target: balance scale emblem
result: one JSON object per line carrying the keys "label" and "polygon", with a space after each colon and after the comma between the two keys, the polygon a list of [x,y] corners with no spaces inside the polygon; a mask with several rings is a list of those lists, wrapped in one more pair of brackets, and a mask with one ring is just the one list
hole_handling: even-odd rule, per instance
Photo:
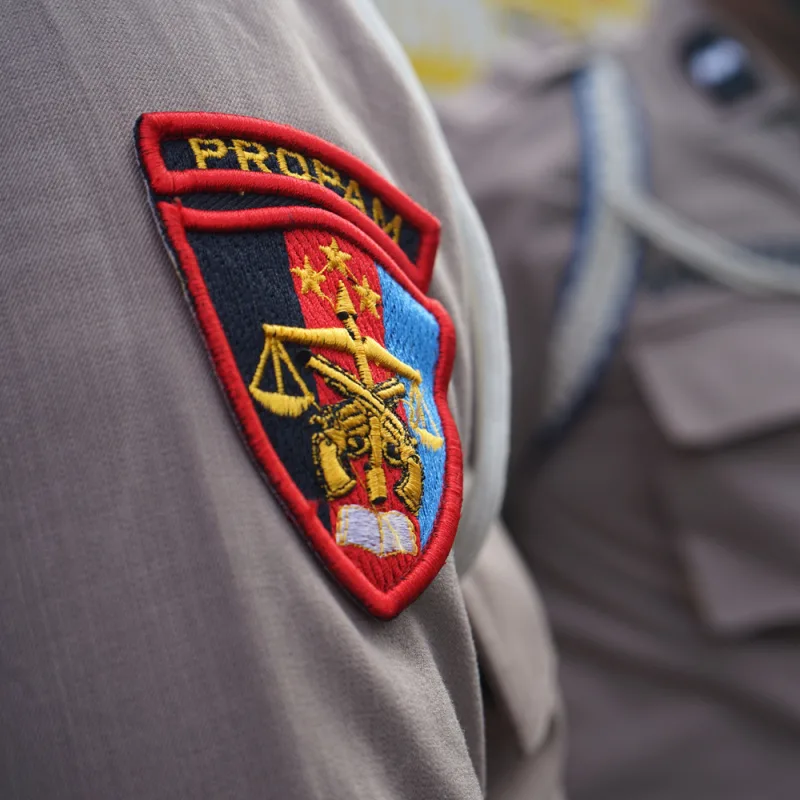
{"label": "balance scale emblem", "polygon": [[[352,284],[361,301],[361,309],[376,315],[381,296],[369,286],[366,277],[360,284],[346,265],[351,256],[340,249],[335,237],[329,246],[319,247],[328,257],[325,267],[316,271],[308,260],[291,270],[302,279],[302,293],[312,292],[323,300],[332,303],[341,328],[305,328],[263,324],[265,342],[248,392],[268,412],[284,417],[299,418],[305,415],[313,430],[311,437],[312,455],[319,481],[328,500],[343,500],[359,485],[353,465],[362,460],[369,507],[347,503],[338,507],[335,538],[338,545],[357,545],[381,557],[402,553],[416,555],[419,550],[414,524],[407,514],[385,507],[391,489],[411,516],[419,513],[424,487],[424,469],[419,446],[438,451],[445,443],[425,402],[421,389],[423,380],[419,371],[390,354],[376,339],[362,335],[348,285]],[[293,356],[343,399],[323,406],[309,387],[286,348],[287,343],[303,347]],[[352,356],[356,369],[350,371],[311,350],[323,349]],[[319,284],[331,277],[339,278],[335,301],[321,291]],[[391,488],[387,485],[386,465],[400,469],[400,477]],[[371,364],[384,368],[392,377],[376,383]],[[264,390],[265,377],[271,372],[273,390]],[[285,369],[296,393],[289,393]],[[407,419],[397,413],[402,405]]]}

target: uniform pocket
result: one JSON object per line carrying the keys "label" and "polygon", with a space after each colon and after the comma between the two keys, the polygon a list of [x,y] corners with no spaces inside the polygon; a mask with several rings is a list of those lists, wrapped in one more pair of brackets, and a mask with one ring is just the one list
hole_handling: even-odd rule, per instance
{"label": "uniform pocket", "polygon": [[492,529],[474,564],[462,582],[464,596],[477,645],[482,669],[513,730],[517,746],[524,756],[532,755],[545,743],[559,709],[555,657],[549,631],[536,588],[512,541],[501,525],[497,524]]}
{"label": "uniform pocket", "polygon": [[740,302],[718,313],[651,328],[636,336],[630,356],[642,392],[666,445],[657,457],[657,493],[685,568],[689,589],[699,615],[711,631],[722,636],[738,637],[800,624],[800,308],[796,304]]}

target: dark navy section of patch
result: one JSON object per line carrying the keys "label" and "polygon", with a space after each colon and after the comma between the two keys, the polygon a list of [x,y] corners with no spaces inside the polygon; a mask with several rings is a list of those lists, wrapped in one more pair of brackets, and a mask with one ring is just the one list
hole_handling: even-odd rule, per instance
{"label": "dark navy section of patch", "polygon": [[182,195],[181,201],[184,206],[203,210],[216,211],[259,208],[294,207],[299,206],[314,207],[313,203],[286,196],[232,193],[202,193],[198,193]]}
{"label": "dark navy section of patch", "polygon": [[[265,320],[291,327],[304,327],[304,319],[293,283],[283,231],[267,230],[263,231],[219,233],[195,231],[186,234],[203,272],[207,288],[241,373],[246,376],[254,375],[264,344],[262,326]],[[305,497],[325,503],[325,498],[314,476],[310,430],[304,420],[278,417],[257,406],[258,416],[278,456]],[[297,357],[300,347],[289,344],[287,348],[308,387],[314,387],[314,376]],[[276,390],[274,379],[267,374],[263,389]],[[327,511],[323,510],[325,525],[329,526]]]}

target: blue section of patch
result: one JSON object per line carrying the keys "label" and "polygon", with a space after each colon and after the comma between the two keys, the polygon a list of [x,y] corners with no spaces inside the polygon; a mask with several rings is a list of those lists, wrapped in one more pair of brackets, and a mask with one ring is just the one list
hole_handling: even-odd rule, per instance
{"label": "blue section of patch", "polygon": [[[386,348],[392,355],[418,370],[423,377],[422,392],[425,404],[427,427],[437,434],[442,436],[442,424],[433,394],[435,373],[440,353],[439,338],[439,326],[434,316],[421,305],[382,268],[376,264],[380,280]],[[419,451],[424,471],[424,489],[422,503],[418,516],[421,533],[421,546],[425,547],[433,529],[439,509],[443,488],[446,452],[446,443],[438,450],[431,450],[420,442]],[[403,379],[408,398],[410,382]]]}

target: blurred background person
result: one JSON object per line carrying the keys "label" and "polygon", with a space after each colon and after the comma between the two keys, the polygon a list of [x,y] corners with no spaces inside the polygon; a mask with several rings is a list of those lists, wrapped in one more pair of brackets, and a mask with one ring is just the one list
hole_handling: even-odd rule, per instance
{"label": "blurred background person", "polygon": [[374,0],[377,6],[403,45],[418,76],[428,92],[437,97],[445,97],[476,82],[515,38],[524,35],[529,41],[541,46],[556,36],[617,38],[631,32],[639,24],[649,0]]}
{"label": "blurred background person", "polygon": [[704,798],[794,800],[800,786],[800,534],[800,317],[797,300],[800,289],[800,13],[797,2],[662,0],[641,34],[610,51],[569,43],[508,49],[486,82],[441,106],[445,132],[492,239],[505,286],[510,319],[514,392],[512,450],[506,520],[542,589],[559,649],[569,731],[568,795],[575,800]]}

